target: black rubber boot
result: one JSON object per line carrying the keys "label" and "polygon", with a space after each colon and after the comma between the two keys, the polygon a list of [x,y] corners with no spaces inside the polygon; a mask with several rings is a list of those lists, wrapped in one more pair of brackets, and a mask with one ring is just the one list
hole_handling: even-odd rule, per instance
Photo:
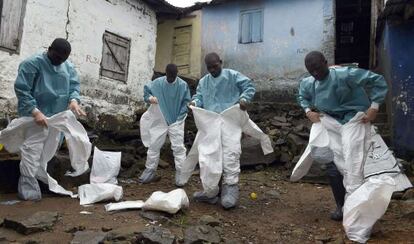
{"label": "black rubber boot", "polygon": [[331,214],[331,219],[337,221],[341,221],[343,217],[343,211],[342,211],[344,204],[346,191],[344,186],[343,185],[343,176],[342,176],[333,162],[327,164],[327,173],[334,198],[337,206],[336,210]]}

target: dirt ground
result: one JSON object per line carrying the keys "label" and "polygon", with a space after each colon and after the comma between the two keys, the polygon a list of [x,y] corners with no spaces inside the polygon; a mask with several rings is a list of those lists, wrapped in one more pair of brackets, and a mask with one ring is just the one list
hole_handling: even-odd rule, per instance
{"label": "dirt ground", "polygon": [[[179,238],[183,238],[183,230],[187,227],[198,223],[201,216],[210,215],[220,220],[222,243],[350,243],[345,237],[341,222],[336,222],[329,219],[330,212],[335,206],[329,186],[303,183],[290,183],[287,179],[288,172],[271,166],[259,171],[253,170],[244,170],[241,175],[240,185],[241,189],[239,206],[232,210],[226,211],[219,205],[210,205],[192,202],[191,195],[201,187],[198,174],[193,176],[190,183],[184,188],[190,199],[190,208],[171,217],[171,221],[161,225],[169,229]],[[73,239],[73,234],[67,231],[72,228],[81,227],[87,230],[116,229],[122,227],[129,227],[141,229],[149,225],[160,225],[160,223],[148,221],[140,216],[138,210],[107,213],[104,209],[104,202],[88,207],[79,206],[79,200],[53,195],[45,195],[41,202],[22,202],[9,206],[0,205],[0,219],[15,216],[26,216],[38,211],[57,211],[61,217],[51,231],[33,234],[26,236],[18,234],[12,230],[0,228],[0,243],[2,238],[9,242],[26,243],[31,240],[40,243],[68,243]],[[393,200],[390,205],[386,214],[375,226],[369,243],[414,243],[414,219],[403,219],[400,206],[401,201]],[[124,200],[146,200],[155,190],[168,191],[175,189],[173,185],[173,179],[174,171],[170,168],[157,171],[162,176],[160,181],[146,185],[140,185],[135,182],[121,183],[124,189]],[[0,201],[16,199],[16,194],[0,194]],[[272,190],[279,192],[280,196],[271,196],[267,193]],[[249,196],[253,191],[258,195],[257,200],[252,200]],[[89,215],[79,214],[83,211],[93,212]]]}

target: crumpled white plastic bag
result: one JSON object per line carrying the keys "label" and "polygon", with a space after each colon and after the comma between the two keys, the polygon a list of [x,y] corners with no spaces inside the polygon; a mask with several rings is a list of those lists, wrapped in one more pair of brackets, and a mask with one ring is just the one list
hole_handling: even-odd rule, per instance
{"label": "crumpled white plastic bag", "polygon": [[[78,196],[70,191],[66,190],[58,184],[59,183],[47,173],[47,165],[57,151],[62,133],[64,133],[68,148],[72,168],[76,171],[72,172],[67,172],[66,175],[74,177],[81,175],[89,169],[89,166],[87,161],[91,152],[91,145],[86,131],[80,122],[78,122],[74,114],[69,110],[57,114],[47,119],[48,123],[48,132],[44,139],[45,141],[42,151],[33,153],[41,154],[41,156],[37,173],[36,178],[49,185],[49,190],[55,193],[72,196],[70,197],[75,198]],[[5,148],[12,153],[16,153],[20,152],[20,147],[25,140],[26,130],[30,130],[34,127],[37,126],[32,117],[22,117],[12,121],[6,128],[0,132],[0,143],[4,144]],[[39,138],[41,141],[43,138]]]}
{"label": "crumpled white plastic bag", "polygon": [[231,130],[235,136],[239,136],[241,132],[260,140],[262,148],[264,154],[268,154],[273,152],[273,148],[270,139],[254,122],[250,120],[247,112],[241,110],[238,104],[227,109],[220,114],[200,108],[191,106],[198,131],[195,140],[186,160],[183,165],[181,179],[182,183],[186,183],[191,176],[198,161],[200,168],[200,176],[202,183],[204,192],[209,196],[216,196],[219,190],[218,186],[223,170],[223,159],[221,129]]}
{"label": "crumpled white plastic bag", "polygon": [[80,201],[80,205],[84,205],[91,204],[102,201],[115,199],[113,200],[118,201],[122,198],[123,194],[123,190],[121,186],[113,185],[115,184],[103,183],[98,183],[94,184],[87,184],[79,186],[78,191],[78,193]]}
{"label": "crumpled white plastic bag", "polygon": [[177,213],[180,209],[189,208],[189,200],[186,193],[183,189],[177,189],[166,193],[161,191],[157,191],[152,194],[145,202],[143,206],[143,210],[150,210],[163,211],[168,213],[173,214]]}
{"label": "crumpled white plastic bag", "polygon": [[118,184],[117,177],[119,173],[121,165],[121,152],[102,151],[95,147],[94,149],[93,162],[90,177],[90,183],[105,183]]}
{"label": "crumpled white plastic bag", "polygon": [[343,211],[343,225],[346,233],[349,239],[360,243],[364,243],[369,240],[372,228],[376,221],[382,217],[386,211],[390,201],[393,192],[395,188],[395,182],[391,177],[384,175],[370,178],[362,185],[346,198]]}
{"label": "crumpled white plastic bag", "polygon": [[138,200],[136,201],[126,201],[115,203],[110,203],[105,205],[105,210],[108,211],[113,211],[129,209],[140,209],[143,207],[144,203],[142,200]]}

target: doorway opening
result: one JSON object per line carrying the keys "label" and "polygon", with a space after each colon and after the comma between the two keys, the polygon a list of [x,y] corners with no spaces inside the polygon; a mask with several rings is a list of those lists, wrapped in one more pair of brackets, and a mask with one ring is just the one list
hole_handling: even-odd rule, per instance
{"label": "doorway opening", "polygon": [[371,19],[371,0],[336,0],[336,38],[335,61],[336,64],[352,63],[357,63],[360,68],[368,69],[370,62]]}

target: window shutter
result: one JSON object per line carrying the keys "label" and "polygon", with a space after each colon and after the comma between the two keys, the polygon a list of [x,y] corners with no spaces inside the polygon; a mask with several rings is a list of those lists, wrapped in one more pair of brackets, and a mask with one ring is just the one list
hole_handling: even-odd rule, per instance
{"label": "window shutter", "polygon": [[260,11],[256,12],[252,12],[251,14],[252,24],[251,36],[252,42],[261,42],[262,40],[263,27],[262,25],[263,23],[262,12]]}
{"label": "window shutter", "polygon": [[128,70],[129,60],[130,44],[130,40],[108,32],[103,34],[103,53],[101,65],[101,75],[110,78],[123,81],[127,81]]}
{"label": "window shutter", "polygon": [[20,41],[19,39],[21,31],[23,10],[26,2],[26,0],[1,0],[2,6],[1,10],[0,31],[0,46],[9,50],[13,51],[17,51],[19,46]]}
{"label": "window shutter", "polygon": [[252,41],[251,36],[251,14],[249,13],[243,13],[242,15],[241,13],[241,17],[240,36],[240,43],[249,43]]}

